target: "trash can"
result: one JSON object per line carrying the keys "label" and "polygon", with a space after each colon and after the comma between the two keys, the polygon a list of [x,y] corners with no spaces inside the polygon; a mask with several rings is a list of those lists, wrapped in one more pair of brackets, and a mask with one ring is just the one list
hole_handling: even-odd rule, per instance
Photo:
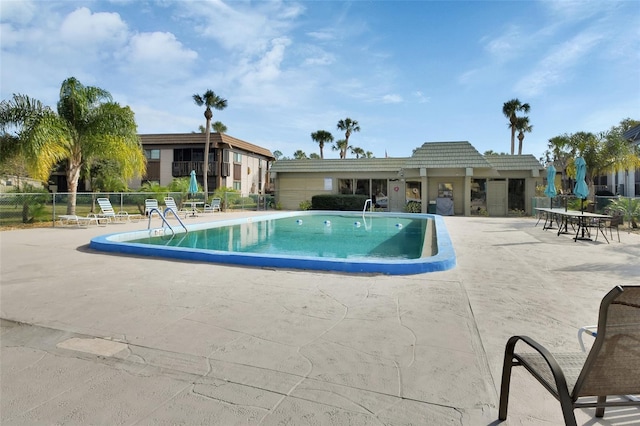
{"label": "trash can", "polygon": [[436,214],[436,202],[435,200],[433,201],[429,201],[427,209],[427,213],[430,214]]}

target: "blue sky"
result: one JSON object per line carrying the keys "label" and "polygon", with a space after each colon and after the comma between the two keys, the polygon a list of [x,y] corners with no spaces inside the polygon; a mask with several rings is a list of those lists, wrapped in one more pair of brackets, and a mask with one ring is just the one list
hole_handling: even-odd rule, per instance
{"label": "blue sky", "polygon": [[[0,87],[2,100],[16,93],[32,96],[55,108],[62,80],[74,75],[84,84],[107,89],[118,103],[132,107],[141,133],[178,133],[195,131],[204,124],[203,109],[195,105],[191,95],[211,89],[228,100],[228,108],[213,115],[228,127],[227,134],[290,156],[299,148],[308,154],[319,151],[309,134],[319,129],[330,131],[337,140],[345,136],[335,128],[338,121],[347,117],[357,120],[362,130],[350,137],[350,143],[378,156],[409,157],[413,149],[428,141],[469,141],[480,151],[509,152],[511,137],[501,110],[504,102],[515,97],[530,104],[533,132],[525,136],[523,152],[540,157],[550,137],[580,131],[603,132],[628,117],[640,120],[640,1],[301,1],[297,2],[203,1],[55,1],[1,1],[1,30]],[[325,158],[338,158],[338,153],[325,147]]]}

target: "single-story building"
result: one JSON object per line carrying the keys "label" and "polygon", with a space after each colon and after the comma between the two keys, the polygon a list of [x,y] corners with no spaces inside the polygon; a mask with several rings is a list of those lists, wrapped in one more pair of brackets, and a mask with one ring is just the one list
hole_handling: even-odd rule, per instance
{"label": "single-story building", "polygon": [[274,162],[271,168],[271,180],[275,187],[276,202],[284,209],[298,209],[301,202],[310,201],[312,196],[320,194],[363,194],[371,198],[378,207],[391,211],[403,211],[409,202],[419,202],[421,211],[449,215],[486,214],[490,216],[506,216],[511,213],[532,212],[531,200],[535,195],[536,185],[544,185],[544,168],[533,155],[497,155],[483,156],[468,141],[455,142],[429,142],[416,149],[411,157],[399,158],[321,159],[281,160]]}
{"label": "single-story building", "polygon": [[[212,132],[210,136],[209,164],[207,177],[209,192],[221,187],[229,187],[239,191],[244,195],[251,194],[263,194],[269,190],[269,166],[275,158],[269,150],[225,134]],[[198,182],[202,187],[204,180],[203,170],[206,133],[183,133],[181,134],[141,134],[140,138],[147,160],[147,171],[140,181],[130,183],[132,188],[137,189],[145,182],[156,182],[164,186],[169,185],[174,178],[189,177],[192,170],[195,170]]]}

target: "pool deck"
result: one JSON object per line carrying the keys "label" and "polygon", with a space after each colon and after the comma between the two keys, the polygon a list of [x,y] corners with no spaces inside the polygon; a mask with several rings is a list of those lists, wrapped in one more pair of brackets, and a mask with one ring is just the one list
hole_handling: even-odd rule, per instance
{"label": "pool deck", "polygon": [[[0,421],[1,425],[85,424],[332,425],[497,425],[497,405],[504,344],[510,335],[526,333],[550,348],[578,351],[577,331],[580,326],[596,324],[599,301],[616,284],[640,284],[640,235],[620,231],[621,243],[573,241],[570,236],[544,230],[531,218],[445,217],[445,221],[457,255],[457,267],[447,271],[407,276],[361,275],[238,267],[107,254],[87,249],[92,236],[146,228],[146,220],[138,223],[60,227],[0,232],[0,369]],[[562,425],[560,405],[528,375],[517,369],[513,376],[507,425]],[[592,409],[576,410],[578,424],[640,424],[640,408],[609,408],[603,420],[594,418]],[[187,219],[188,223],[266,214],[262,212],[214,213]]]}

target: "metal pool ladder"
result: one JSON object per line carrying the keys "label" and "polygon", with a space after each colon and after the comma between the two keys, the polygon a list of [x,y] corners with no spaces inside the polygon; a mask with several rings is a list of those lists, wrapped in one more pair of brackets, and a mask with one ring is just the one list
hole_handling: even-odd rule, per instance
{"label": "metal pool ladder", "polygon": [[372,199],[366,199],[364,204],[363,211],[363,218],[364,220],[364,216],[367,209],[367,204],[369,204],[371,210],[372,207],[373,209]]}
{"label": "metal pool ladder", "polygon": [[170,229],[173,235],[175,235],[175,231],[171,225],[167,222],[166,215],[167,211],[171,212],[178,221],[185,231],[185,233],[189,233],[186,227],[179,217],[175,212],[175,211],[169,208],[165,209],[164,214],[157,208],[153,207],[148,213],[149,217],[148,224],[148,229],[151,229],[151,220],[153,212],[157,212],[162,221],[164,225]]}
{"label": "metal pool ladder", "polygon": [[365,225],[365,228],[367,231],[370,230],[370,224],[367,223],[367,218],[366,220],[365,214],[367,210],[367,204],[369,204],[371,210],[373,208],[372,199],[367,199],[365,201],[362,213],[362,218]]}

